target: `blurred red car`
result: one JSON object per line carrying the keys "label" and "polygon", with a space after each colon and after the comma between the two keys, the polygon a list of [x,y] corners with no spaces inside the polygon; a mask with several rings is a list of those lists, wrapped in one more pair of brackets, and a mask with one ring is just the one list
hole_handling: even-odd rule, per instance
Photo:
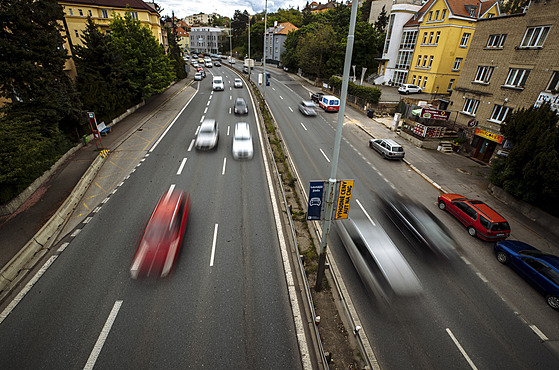
{"label": "blurred red car", "polygon": [[190,198],[188,193],[180,190],[168,190],[161,198],[155,208],[147,224],[132,262],[130,270],[131,278],[136,279],[143,277],[166,277],[171,271],[174,265],[180,249],[185,231],[189,214],[190,206]]}
{"label": "blurred red car", "polygon": [[454,216],[466,226],[469,234],[474,237],[477,236],[481,239],[488,241],[504,240],[511,234],[510,226],[506,219],[482,201],[478,200],[470,199],[458,194],[441,194],[438,199],[438,205],[441,210],[446,210]]}

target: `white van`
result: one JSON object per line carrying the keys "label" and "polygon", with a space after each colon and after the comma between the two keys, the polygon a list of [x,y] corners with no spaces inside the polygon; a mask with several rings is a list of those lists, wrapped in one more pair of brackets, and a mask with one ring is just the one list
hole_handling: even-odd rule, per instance
{"label": "white van", "polygon": [[224,89],[224,82],[222,76],[214,76],[213,78],[212,89],[215,91],[219,90],[223,91]]}

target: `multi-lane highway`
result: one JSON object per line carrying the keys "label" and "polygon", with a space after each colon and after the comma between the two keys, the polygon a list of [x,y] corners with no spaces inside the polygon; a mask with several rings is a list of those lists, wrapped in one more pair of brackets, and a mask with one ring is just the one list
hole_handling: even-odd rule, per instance
{"label": "multi-lane highway", "polygon": [[[86,368],[244,368],[302,368],[301,355],[281,255],[269,188],[252,99],[246,87],[233,89],[235,73],[226,68],[208,69],[208,77],[192,86],[198,90],[176,120],[156,122],[164,134],[147,147],[139,164],[89,216],[86,225],[58,250],[57,257],[36,283],[0,324],[0,366],[6,369],[50,368],[55,369]],[[174,273],[167,279],[134,281],[130,279],[129,267],[143,229],[159,197],[170,188],[182,189],[190,193],[192,204],[185,238]],[[233,128],[238,121],[248,122],[253,134],[255,155],[251,161],[234,161],[231,151]],[[205,118],[213,118],[219,122],[220,138],[217,150],[205,152],[194,151],[193,143],[200,123]],[[243,97],[249,104],[249,115],[241,117],[234,116],[232,109],[235,97]],[[224,75],[225,91],[212,91],[212,74]]]}
{"label": "multi-lane highway", "polygon": [[[514,287],[515,292],[499,292],[493,287],[501,285],[502,277],[493,270],[502,268],[494,259],[491,244],[469,237],[453,218],[437,209],[436,202],[438,191],[400,161],[386,161],[367,147],[368,137],[347,118],[344,125],[337,179],[355,179],[350,213],[350,217],[363,218],[369,216],[385,229],[414,270],[422,284],[423,291],[421,295],[398,300],[385,307],[372,298],[361,282],[338,236],[332,231],[329,243],[329,252],[335,258],[381,368],[427,368],[431,369],[464,368],[556,368],[559,364],[556,342],[557,334],[552,328],[557,327],[557,315],[540,299],[532,304],[541,306],[522,313],[539,321],[545,332],[554,337],[543,342],[536,329],[522,319],[502,297],[535,296],[529,286]],[[310,91],[273,66],[266,69],[272,74],[271,85],[266,88],[266,98],[284,138],[301,183],[306,188],[311,180],[327,180],[330,174],[330,161],[332,156],[337,115],[320,111],[318,117],[305,117],[297,109],[298,102],[303,99],[309,100]],[[436,261],[416,251],[405,236],[388,221],[381,211],[375,193],[393,189],[420,201],[449,226],[461,247],[460,258],[454,261]],[[258,67],[252,77],[255,82],[262,69]],[[419,161],[431,160],[426,156]]]}

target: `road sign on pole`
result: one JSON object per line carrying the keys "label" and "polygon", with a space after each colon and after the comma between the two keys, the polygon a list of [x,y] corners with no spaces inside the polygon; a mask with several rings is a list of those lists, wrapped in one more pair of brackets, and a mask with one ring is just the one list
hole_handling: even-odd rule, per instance
{"label": "road sign on pole", "polygon": [[324,181],[317,181],[315,182],[310,182],[310,186],[308,203],[307,214],[307,220],[320,220],[321,218],[322,205],[323,199]]}
{"label": "road sign on pole", "polygon": [[336,220],[341,219],[347,219],[348,217],[349,209],[351,198],[354,180],[340,180],[340,186],[338,194],[338,198],[337,203],[335,217]]}

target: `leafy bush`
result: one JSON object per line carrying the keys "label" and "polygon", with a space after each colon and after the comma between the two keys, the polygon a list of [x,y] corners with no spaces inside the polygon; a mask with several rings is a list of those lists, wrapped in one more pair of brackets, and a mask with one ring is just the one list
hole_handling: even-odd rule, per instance
{"label": "leafy bush", "polygon": [[[348,94],[364,99],[365,101],[373,104],[377,104],[380,99],[382,91],[375,87],[370,87],[358,85],[350,81],[348,83]],[[331,77],[328,84],[336,89],[341,90],[342,83],[342,79],[335,77]]]}

